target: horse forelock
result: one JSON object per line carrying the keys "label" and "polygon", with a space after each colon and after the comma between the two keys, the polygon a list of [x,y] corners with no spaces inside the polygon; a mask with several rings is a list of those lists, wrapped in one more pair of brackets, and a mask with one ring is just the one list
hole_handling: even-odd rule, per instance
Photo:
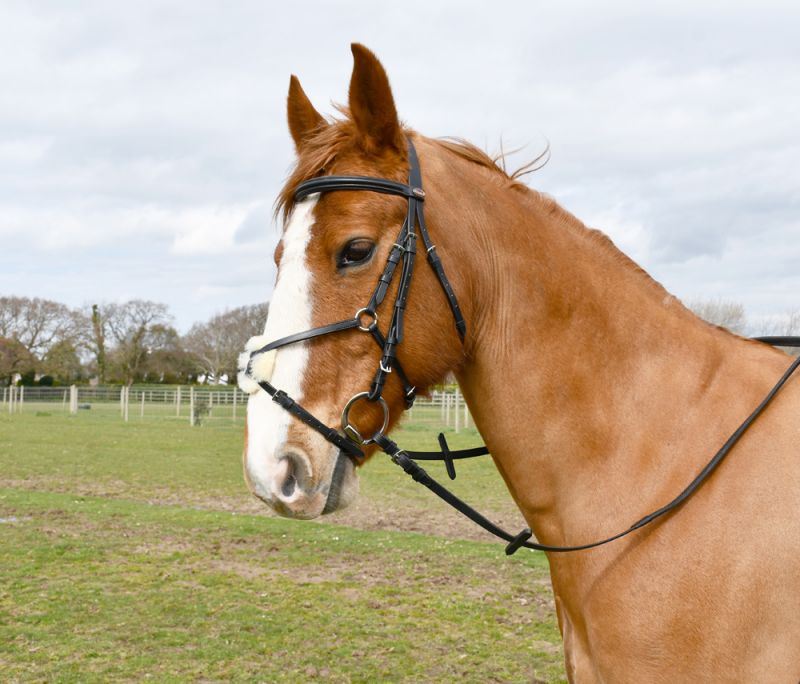
{"label": "horse forelock", "polygon": [[361,140],[355,124],[349,116],[348,109],[342,106],[337,106],[343,117],[329,119],[327,125],[319,127],[304,143],[295,165],[280,192],[275,204],[275,215],[287,219],[295,205],[294,196],[297,187],[303,182],[322,175],[336,173],[341,161],[348,166],[346,173],[380,176],[404,182],[407,169],[407,156],[405,150],[388,150],[382,155],[366,154],[361,147]]}

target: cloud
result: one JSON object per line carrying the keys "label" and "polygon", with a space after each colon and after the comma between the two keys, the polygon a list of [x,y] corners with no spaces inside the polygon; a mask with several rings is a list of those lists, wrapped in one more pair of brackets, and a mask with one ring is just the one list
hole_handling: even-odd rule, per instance
{"label": "cloud", "polygon": [[789,2],[635,3],[510,3],[490,8],[479,2],[407,3],[400,7],[342,0],[318,5],[312,14],[302,5],[244,2],[222,8],[216,3],[144,2],[120,6],[86,0],[78,3],[3,3],[0,12],[0,201],[0,290],[80,304],[92,298],[152,297],[169,303],[182,328],[221,309],[268,298],[274,277],[271,253],[277,238],[270,207],[293,158],[284,112],[289,73],[297,73],[318,109],[331,112],[328,101],[345,99],[351,64],[348,42],[361,39],[376,51],[389,71],[401,116],[426,135],[460,135],[488,148],[526,145],[531,156],[548,140],[552,147],[552,162],[529,181],[593,226],[602,229],[679,297],[719,296],[744,302],[753,315],[772,316],[796,303],[800,196],[797,186],[800,48],[796,35],[800,6]]}

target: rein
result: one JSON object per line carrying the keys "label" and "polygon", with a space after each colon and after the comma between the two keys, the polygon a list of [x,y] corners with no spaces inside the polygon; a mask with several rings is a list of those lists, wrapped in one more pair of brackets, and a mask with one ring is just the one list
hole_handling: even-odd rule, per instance
{"label": "rein", "polygon": [[[341,432],[324,424],[284,392],[265,380],[253,379],[278,404],[358,463],[363,462],[364,454],[360,447],[374,443],[410,476],[485,530],[507,542],[506,554],[511,555],[521,547],[549,552],[569,552],[591,549],[624,537],[676,509],[688,499],[714,471],[800,365],[800,356],[795,360],[761,402],[728,439],[685,489],[668,503],[642,518],[629,527],[605,539],[575,546],[552,546],[530,541],[533,532],[527,528],[514,535],[497,526],[429,475],[416,460],[443,460],[450,480],[456,477],[454,460],[489,454],[486,446],[451,451],[443,433],[438,436],[440,451],[421,452],[402,449],[384,433],[389,423],[389,408],[382,395],[387,376],[394,371],[401,381],[407,409],[412,407],[417,389],[411,385],[397,357],[397,349],[404,338],[404,315],[417,252],[417,237],[421,238],[428,260],[446,296],[459,337],[463,343],[466,331],[466,324],[454,292],[426,227],[423,210],[425,196],[419,162],[413,143],[408,138],[409,179],[407,184],[386,179],[360,176],[324,176],[299,183],[294,195],[295,202],[314,194],[335,191],[372,191],[406,198],[408,203],[407,215],[368,303],[350,318],[281,338],[251,352],[245,373],[251,377],[252,359],[258,355],[295,343],[330,334],[356,330],[370,334],[381,350],[381,357],[369,390],[355,394],[344,406],[341,417]],[[350,409],[360,400],[380,405],[383,415],[382,427],[370,437],[365,437],[349,420]],[[384,300],[398,267],[401,263],[399,283],[386,336],[378,328],[378,310]],[[762,337],[760,341],[780,346],[800,346],[800,337]]]}

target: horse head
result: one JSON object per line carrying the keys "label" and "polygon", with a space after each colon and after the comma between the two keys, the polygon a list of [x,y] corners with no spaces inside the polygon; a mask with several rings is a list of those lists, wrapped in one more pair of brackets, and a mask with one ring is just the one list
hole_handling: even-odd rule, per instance
{"label": "horse head", "polygon": [[[251,339],[241,365],[249,371],[240,375],[240,385],[251,394],[248,405],[244,460],[246,478],[252,491],[280,514],[308,519],[342,508],[353,500],[358,490],[356,467],[374,452],[375,445],[363,445],[363,457],[353,458],[259,390],[256,380],[267,380],[328,427],[339,427],[344,406],[353,398],[369,390],[384,352],[371,333],[376,329],[386,335],[401,277],[393,277],[381,305],[372,310],[367,304],[390,260],[398,255],[398,231],[408,216],[409,200],[398,195],[359,191],[315,192],[300,198],[297,191],[303,182],[328,176],[378,178],[405,184],[409,173],[409,138],[420,148],[421,165],[427,188],[445,187],[433,169],[447,170],[432,157],[426,167],[426,140],[400,124],[386,72],[375,56],[363,46],[353,44],[354,65],[349,90],[349,104],[339,120],[326,120],[312,105],[295,76],[291,77],[288,99],[288,124],[297,152],[297,164],[277,202],[285,226],[274,256],[278,275],[263,336]],[[405,304],[402,345],[398,345],[395,373],[385,372],[380,401],[355,400],[347,415],[351,429],[364,437],[391,430],[402,413],[411,386],[422,392],[460,364],[465,355],[444,294],[434,271],[419,263]],[[251,352],[278,338],[348,318],[360,324],[334,334],[318,336],[250,357]],[[456,256],[462,248],[455,237],[441,231],[436,221],[436,205],[443,200],[426,198],[431,235],[440,253]],[[460,278],[453,283],[460,290]]]}

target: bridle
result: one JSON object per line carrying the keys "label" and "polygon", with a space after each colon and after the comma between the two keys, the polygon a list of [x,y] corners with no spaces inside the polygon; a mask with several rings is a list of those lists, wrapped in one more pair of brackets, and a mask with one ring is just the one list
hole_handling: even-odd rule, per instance
{"label": "bridle", "polygon": [[[417,389],[411,385],[397,357],[397,349],[403,339],[405,310],[417,252],[416,240],[421,237],[430,266],[434,271],[447,298],[460,339],[464,339],[466,325],[456,297],[426,227],[423,210],[424,193],[419,163],[413,143],[408,139],[409,184],[379,178],[360,176],[325,176],[311,179],[298,185],[293,196],[296,203],[316,193],[349,190],[363,190],[404,197],[408,204],[406,217],[396,240],[391,247],[384,269],[367,304],[354,313],[353,317],[281,338],[251,352],[249,358],[298,342],[322,336],[356,329],[369,334],[381,349],[381,357],[369,390],[357,393],[344,406],[341,418],[342,433],[323,424],[284,392],[266,381],[253,378],[277,403],[356,461],[361,461],[364,455],[359,446],[375,443],[383,436],[389,421],[389,408],[382,395],[388,375],[396,371],[402,385],[406,408],[412,408]],[[358,401],[368,401],[380,405],[383,415],[383,426],[371,437],[364,437],[349,419],[351,409]],[[391,319],[385,336],[378,327],[378,313],[400,264],[400,274]],[[245,373],[250,374],[250,364]]]}
{"label": "bridle", "polygon": [[[459,337],[463,344],[466,332],[466,324],[456,297],[426,227],[423,208],[425,198],[419,161],[412,141],[408,139],[409,176],[407,184],[381,178],[361,176],[322,176],[300,183],[294,192],[294,201],[299,202],[313,194],[340,191],[371,191],[406,198],[408,204],[406,217],[369,301],[350,318],[283,337],[251,352],[245,373],[250,376],[253,357],[291,344],[330,334],[356,330],[369,334],[381,349],[381,356],[369,390],[357,393],[344,405],[341,417],[341,432],[326,425],[284,392],[263,379],[251,378],[279,405],[340,449],[341,453],[360,463],[365,455],[360,447],[374,443],[409,475],[490,533],[506,541],[506,553],[510,555],[522,547],[550,552],[566,552],[584,550],[603,545],[632,533],[677,508],[691,496],[719,465],[744,433],[763,411],[800,364],[800,356],[795,360],[762,401],[683,491],[671,501],[618,533],[601,540],[574,546],[554,546],[531,542],[532,532],[527,528],[515,535],[501,529],[430,476],[416,460],[443,460],[450,479],[456,479],[454,460],[489,454],[485,446],[462,450],[450,450],[443,433],[438,435],[440,450],[431,452],[403,450],[385,434],[389,421],[389,408],[382,394],[388,375],[395,371],[402,384],[406,408],[412,408],[417,389],[411,385],[397,357],[397,350],[404,337],[404,316],[417,253],[417,238],[421,238],[428,260],[446,296]],[[350,421],[350,410],[360,400],[379,405],[383,415],[382,426],[371,436],[365,437]],[[378,329],[378,313],[400,264],[400,274],[390,322],[385,335]],[[800,337],[765,337],[756,339],[781,346],[800,346]]]}

